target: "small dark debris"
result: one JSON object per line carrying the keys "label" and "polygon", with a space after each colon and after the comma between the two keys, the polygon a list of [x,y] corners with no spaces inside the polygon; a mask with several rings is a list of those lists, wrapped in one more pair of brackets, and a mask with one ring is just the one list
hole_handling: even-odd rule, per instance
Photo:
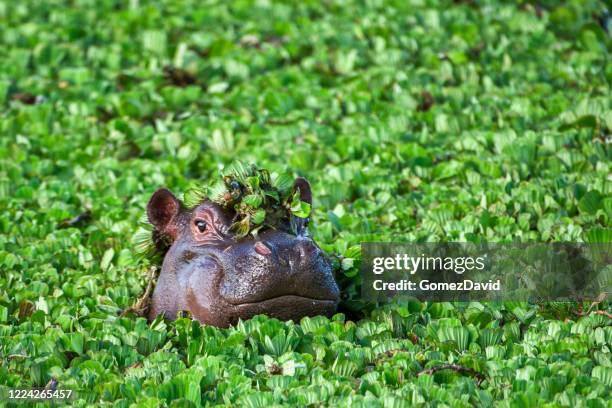
{"label": "small dark debris", "polygon": [[393,357],[396,353],[405,352],[409,351],[408,350],[404,348],[400,348],[396,349],[392,349],[387,351],[383,353],[385,357],[389,358]]}
{"label": "small dark debris", "polygon": [[126,89],[131,87],[138,82],[138,79],[130,75],[123,73],[119,73],[121,74],[118,74],[115,81],[116,81],[116,86],[118,91],[123,91]]}
{"label": "small dark debris", "polygon": [[106,109],[102,107],[98,107],[96,108],[97,116],[98,120],[105,123],[111,120],[116,116],[114,112],[111,110]]}
{"label": "small dark debris", "polygon": [[193,50],[198,56],[202,58],[206,58],[210,55],[211,51],[211,48],[193,48]]}
{"label": "small dark debris", "polygon": [[258,37],[254,35],[245,35],[239,40],[240,45],[245,46],[257,48],[260,48],[261,44]]}
{"label": "small dark debris", "polygon": [[163,75],[166,82],[175,86],[181,87],[185,87],[190,85],[194,85],[198,83],[198,79],[191,73],[183,69],[175,67],[169,66],[163,67]]}
{"label": "small dark debris", "polygon": [[264,43],[269,44],[273,46],[279,47],[288,42],[288,38],[284,36],[276,36],[272,35],[265,38]]}
{"label": "small dark debris", "polygon": [[240,46],[255,48],[260,50],[263,46],[265,44],[275,47],[279,47],[288,42],[288,37],[280,36],[270,35],[261,40],[257,36],[248,34],[242,37],[239,41]]}
{"label": "small dark debris", "polygon": [[92,219],[92,214],[90,210],[86,210],[86,211],[80,214],[75,217],[63,220],[58,224],[58,228],[80,227],[85,225]]}
{"label": "small dark debris", "polygon": [[54,378],[52,377],[48,383],[46,384],[45,389],[51,390],[54,391],[57,389],[58,381]]}
{"label": "small dark debris", "polygon": [[126,370],[133,369],[135,369],[143,367],[143,366],[142,362],[138,361],[130,365],[126,368]]}
{"label": "small dark debris", "polygon": [[269,366],[268,371],[271,375],[275,375],[283,373],[282,372],[282,368],[276,364],[274,363]]}
{"label": "small dark debris", "polygon": [[542,19],[544,9],[541,5],[537,4],[533,4],[525,3],[521,5],[520,4],[519,9],[526,12],[533,12],[536,16],[538,19]]}
{"label": "small dark debris", "polygon": [[446,162],[452,159],[454,155],[448,152],[446,152],[436,156],[432,161],[432,165],[433,163],[434,165],[442,162]]}
{"label": "small dark debris", "polygon": [[20,320],[24,318],[26,318],[32,315],[36,309],[34,304],[31,301],[27,300],[22,300],[20,303],[19,308],[18,317]]}
{"label": "small dark debris", "polygon": [[137,144],[132,141],[126,141],[125,143],[118,147],[116,157],[121,161],[132,159],[141,156],[141,149]]}
{"label": "small dark debris", "polygon": [[133,305],[120,312],[120,316],[122,317],[126,316],[130,313],[134,313],[138,316],[146,316],[149,310],[150,305],[151,295],[156,283],[159,272],[159,268],[155,266],[150,268],[148,273],[147,280],[147,286],[143,294],[136,301]]}
{"label": "small dark debris", "polygon": [[543,16],[543,8],[539,5],[535,5],[535,13],[537,18],[541,19]]}
{"label": "small dark debris", "polygon": [[471,368],[462,366],[455,364],[440,364],[424,370],[418,372],[416,376],[419,377],[422,375],[432,375],[439,371],[444,370],[451,370],[460,373],[468,375],[474,377],[476,385],[479,386],[486,379],[484,375],[478,372]]}
{"label": "small dark debris", "polygon": [[453,0],[453,4],[454,3],[459,5],[462,4],[466,5],[470,7],[476,7],[477,5],[475,1],[473,0]]}
{"label": "small dark debris", "polygon": [[63,353],[66,358],[68,362],[68,364],[75,358],[79,356],[78,353],[77,353],[73,351],[64,351],[64,353]]}
{"label": "small dark debris", "polygon": [[478,58],[484,49],[485,49],[486,45],[484,42],[480,42],[469,50],[469,53],[472,58]]}
{"label": "small dark debris", "polygon": [[422,93],[421,91],[421,101],[417,107],[417,111],[422,112],[427,112],[435,103],[434,97],[431,93],[427,91],[423,91]]}
{"label": "small dark debris", "polygon": [[12,100],[21,102],[22,103],[28,105],[33,105],[37,103],[38,103],[39,99],[37,96],[31,93],[25,92],[21,92],[17,93],[14,93],[11,97]]}
{"label": "small dark debris", "polygon": [[604,31],[609,32],[609,21],[611,17],[610,13],[606,10],[601,14],[597,14],[593,13],[592,17],[597,23]]}
{"label": "small dark debris", "polygon": [[156,111],[151,114],[143,116],[141,119],[143,123],[148,124],[153,126],[158,119],[164,120],[168,115],[168,112],[164,111]]}

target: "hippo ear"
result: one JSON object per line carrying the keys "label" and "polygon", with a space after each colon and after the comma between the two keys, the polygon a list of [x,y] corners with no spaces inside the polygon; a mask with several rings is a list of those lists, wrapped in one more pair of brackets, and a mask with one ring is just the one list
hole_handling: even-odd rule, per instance
{"label": "hippo ear", "polygon": [[154,226],[157,233],[173,240],[176,238],[177,230],[175,221],[182,207],[181,202],[168,190],[163,188],[156,191],[152,196],[147,205],[147,216],[150,223]]}

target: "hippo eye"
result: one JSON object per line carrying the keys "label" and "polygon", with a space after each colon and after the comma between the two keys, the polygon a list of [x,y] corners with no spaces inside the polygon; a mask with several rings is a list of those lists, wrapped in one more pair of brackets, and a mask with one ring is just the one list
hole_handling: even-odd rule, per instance
{"label": "hippo eye", "polygon": [[195,220],[195,224],[198,229],[201,233],[205,232],[207,227],[207,223],[205,221],[201,220]]}

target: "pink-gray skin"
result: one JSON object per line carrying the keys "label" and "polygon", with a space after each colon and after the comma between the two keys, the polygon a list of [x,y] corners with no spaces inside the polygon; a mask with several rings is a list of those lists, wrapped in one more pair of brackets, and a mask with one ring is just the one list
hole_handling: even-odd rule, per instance
{"label": "pink-gray skin", "polygon": [[[205,201],[193,209],[188,209],[168,190],[160,189],[152,195],[147,207],[148,219],[154,227],[153,238],[156,243],[169,245],[152,299],[149,320],[163,313],[167,319],[175,319],[179,311],[188,311],[196,319],[203,323],[220,327],[225,327],[258,314],[264,314],[284,320],[298,320],[305,316],[330,315],[336,311],[339,299],[339,290],[332,274],[331,264],[317,244],[305,234],[309,219],[294,219],[293,234],[288,225],[262,232],[255,238],[250,236],[237,240],[229,230],[234,214],[211,201]],[[302,201],[312,202],[310,187],[305,179],[297,177],[293,189],[299,189]]]}

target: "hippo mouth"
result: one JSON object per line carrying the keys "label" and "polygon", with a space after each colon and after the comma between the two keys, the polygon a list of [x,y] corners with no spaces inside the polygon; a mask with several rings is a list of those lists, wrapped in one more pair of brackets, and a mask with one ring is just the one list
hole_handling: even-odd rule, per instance
{"label": "hippo mouth", "polygon": [[296,295],[283,295],[263,300],[254,302],[235,304],[234,306],[238,316],[244,319],[247,319],[257,314],[263,314],[283,320],[297,320],[304,316],[326,315],[331,316],[335,311],[338,303],[338,299],[319,299]]}
{"label": "hippo mouth", "polygon": [[239,307],[246,307],[268,305],[289,304],[294,304],[294,302],[303,303],[307,303],[312,305],[317,304],[325,304],[327,303],[336,305],[338,303],[338,299],[320,299],[297,295],[282,295],[258,301],[241,303],[235,303],[234,306]]}

